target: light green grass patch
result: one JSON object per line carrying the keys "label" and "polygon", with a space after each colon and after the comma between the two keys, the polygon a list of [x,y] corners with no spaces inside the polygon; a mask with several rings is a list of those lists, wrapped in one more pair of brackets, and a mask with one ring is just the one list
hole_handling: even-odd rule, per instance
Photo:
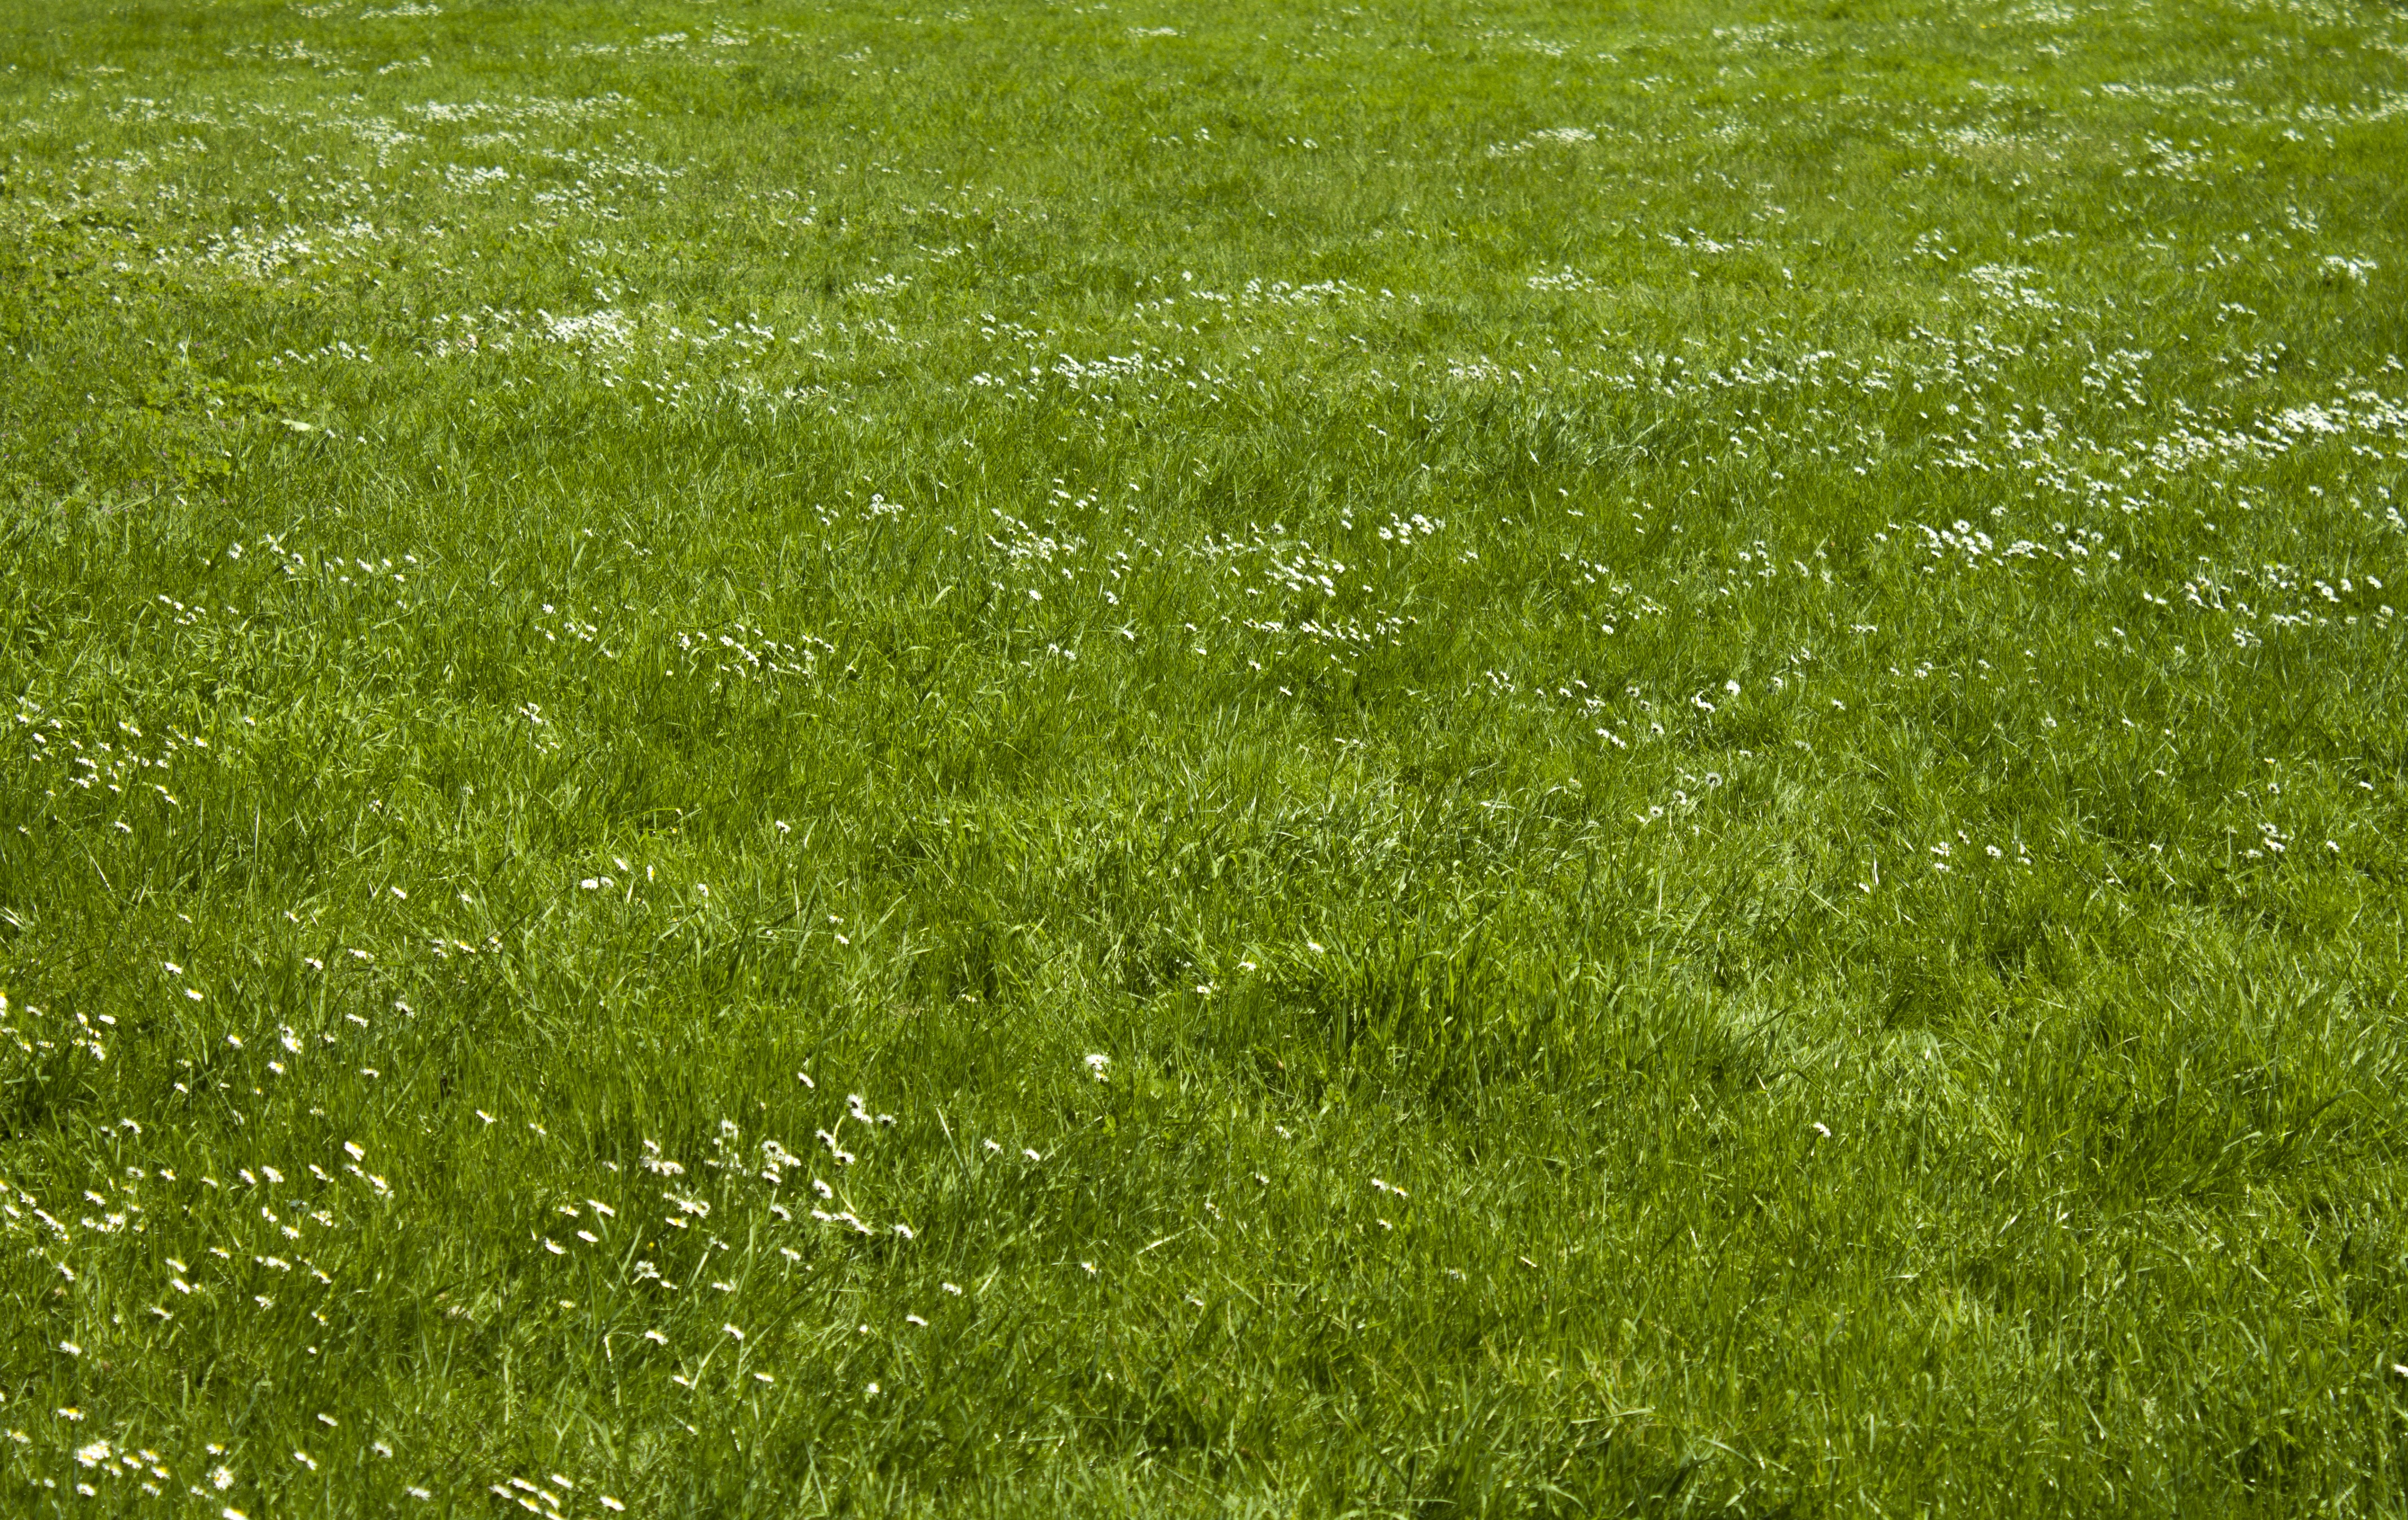
{"label": "light green grass patch", "polygon": [[0,22],[0,657],[9,712],[0,830],[0,1513],[290,1514],[2390,1514],[2408,1507],[2400,1140],[2403,724],[2402,13],[2378,4],[1190,7],[230,3],[16,7]]}

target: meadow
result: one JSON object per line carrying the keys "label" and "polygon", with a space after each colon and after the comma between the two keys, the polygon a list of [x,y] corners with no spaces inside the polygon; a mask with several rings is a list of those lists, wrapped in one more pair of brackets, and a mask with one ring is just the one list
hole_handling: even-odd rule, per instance
{"label": "meadow", "polygon": [[898,5],[843,0],[0,0],[0,1513],[33,1515],[2389,1515],[2408,1513],[2408,1010],[2401,1003],[2408,822],[2408,11],[2372,0],[1560,0]]}

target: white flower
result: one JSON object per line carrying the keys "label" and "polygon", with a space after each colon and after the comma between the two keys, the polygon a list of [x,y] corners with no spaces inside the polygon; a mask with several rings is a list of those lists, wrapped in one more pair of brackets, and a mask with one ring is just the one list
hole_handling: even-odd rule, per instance
{"label": "white flower", "polygon": [[1084,1057],[1084,1064],[1095,1080],[1100,1083],[1107,1079],[1107,1071],[1111,1059],[1108,1054],[1097,1053],[1091,1053]]}

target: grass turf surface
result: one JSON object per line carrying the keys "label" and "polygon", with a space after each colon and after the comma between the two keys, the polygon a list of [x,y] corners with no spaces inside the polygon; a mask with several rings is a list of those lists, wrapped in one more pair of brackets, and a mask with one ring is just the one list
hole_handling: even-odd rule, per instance
{"label": "grass turf surface", "polygon": [[2401,1203],[2403,466],[2400,174],[2408,18],[2377,4],[1312,7],[82,4],[0,14],[0,666],[11,711],[0,794],[0,1509],[18,1513],[1269,1514],[2392,1513],[2408,1506],[2408,1255]]}

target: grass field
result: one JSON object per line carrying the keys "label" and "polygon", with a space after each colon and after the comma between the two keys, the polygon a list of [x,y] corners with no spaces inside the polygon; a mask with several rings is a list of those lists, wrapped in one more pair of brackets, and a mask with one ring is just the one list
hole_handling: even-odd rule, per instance
{"label": "grass field", "polygon": [[0,0],[0,1513],[36,1515],[2370,1515],[2408,1513],[2408,11],[2371,0],[1092,5]]}

